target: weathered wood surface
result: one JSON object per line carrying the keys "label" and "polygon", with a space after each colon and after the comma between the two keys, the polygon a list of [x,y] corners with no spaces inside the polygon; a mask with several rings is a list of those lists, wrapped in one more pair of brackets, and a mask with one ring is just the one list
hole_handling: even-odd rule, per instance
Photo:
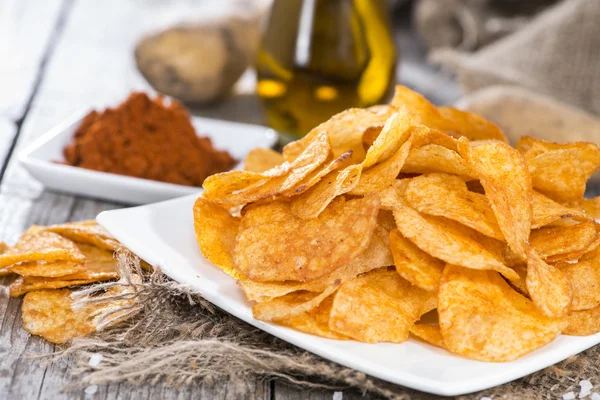
{"label": "weathered wood surface", "polygon": [[[93,218],[100,212],[120,205],[46,191],[18,165],[15,155],[35,138],[78,110],[118,103],[133,89],[151,90],[135,68],[132,52],[135,41],[146,32],[181,19],[191,20],[204,13],[206,3],[213,7],[216,2],[111,0],[97,1],[69,0],[3,0],[0,4],[0,37],[10,39],[0,41],[0,240],[13,243],[24,229],[32,224],[49,224]],[[71,382],[68,364],[60,363],[43,366],[25,358],[29,354],[46,354],[55,350],[54,346],[37,337],[32,337],[21,328],[20,300],[11,299],[3,291],[0,300],[0,399],[65,399],[70,398],[117,399],[235,399],[240,398],[227,382],[173,389],[163,384],[134,386],[123,384],[100,386],[94,394],[85,394],[82,390],[63,392],[63,388]],[[456,89],[447,78],[422,67],[424,53],[407,36],[406,30],[398,33],[404,62],[398,67],[402,81],[423,92],[439,103],[450,102],[456,98]],[[210,108],[195,111],[200,115],[257,123],[262,122],[260,108],[252,90],[252,76],[248,75],[239,87],[237,96],[226,102]],[[247,399],[332,399],[333,391],[316,390],[308,392],[279,382],[248,382],[250,389]],[[358,392],[344,391],[344,399],[362,398]]]}

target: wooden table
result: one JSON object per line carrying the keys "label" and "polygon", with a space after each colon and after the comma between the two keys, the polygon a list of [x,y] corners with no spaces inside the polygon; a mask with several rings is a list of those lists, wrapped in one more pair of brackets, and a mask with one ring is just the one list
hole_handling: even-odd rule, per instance
{"label": "wooden table", "polygon": [[[94,218],[100,212],[120,205],[46,191],[17,164],[17,156],[23,147],[77,110],[117,104],[132,90],[152,91],[136,69],[132,54],[135,42],[145,32],[186,17],[202,15],[202,5],[210,2],[171,0],[111,0],[95,1],[73,0],[1,0],[0,9],[0,239],[12,244],[31,223],[43,225]],[[21,328],[20,299],[11,299],[4,290],[0,299],[1,320],[0,331],[0,399],[52,399],[75,398],[114,399],[185,399],[190,398],[229,399],[238,398],[228,382],[172,389],[163,384],[135,386],[120,384],[102,385],[94,395],[86,395],[82,390],[64,393],[60,390],[70,382],[69,366],[61,363],[44,366],[26,359],[26,355],[54,352],[55,346],[37,337],[33,337]],[[452,102],[456,97],[456,88],[447,77],[424,65],[424,52],[405,27],[398,30],[398,41],[404,57],[399,71],[403,81],[438,102]],[[221,105],[197,111],[197,115],[259,123],[263,122],[260,109],[252,90],[252,78],[249,74],[243,81],[236,96]],[[246,398],[259,399],[332,399],[332,392],[322,391],[308,392],[277,382],[249,382],[251,391]],[[360,393],[344,392],[344,399],[361,398]],[[398,14],[397,19],[406,22],[406,12]]]}

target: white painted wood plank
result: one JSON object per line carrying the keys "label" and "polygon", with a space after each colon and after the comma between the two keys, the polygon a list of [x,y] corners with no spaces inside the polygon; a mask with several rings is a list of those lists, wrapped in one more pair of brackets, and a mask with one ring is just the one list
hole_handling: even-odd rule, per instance
{"label": "white painted wood plank", "polygon": [[38,74],[39,68],[47,48],[62,7],[65,0],[50,0],[36,1],[14,0],[1,0],[0,6],[0,116],[13,120],[21,118],[35,85]]}

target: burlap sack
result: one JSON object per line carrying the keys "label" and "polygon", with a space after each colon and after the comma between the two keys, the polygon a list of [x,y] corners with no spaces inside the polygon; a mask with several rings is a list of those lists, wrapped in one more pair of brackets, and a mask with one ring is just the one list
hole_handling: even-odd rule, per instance
{"label": "burlap sack", "polygon": [[[112,309],[121,316],[126,311],[134,316],[119,325],[90,336],[76,339],[64,350],[51,356],[49,361],[70,357],[75,366],[69,370],[75,377],[71,389],[117,382],[149,385],[161,380],[173,385],[192,385],[204,382],[209,383],[219,379],[234,383],[240,395],[248,389],[246,382],[250,379],[277,379],[300,386],[307,390],[318,388],[361,391],[368,398],[378,398],[428,400],[442,398],[391,384],[321,358],[278,339],[243,322],[213,306],[187,287],[169,279],[158,270],[151,274],[140,271],[138,258],[125,251],[119,251],[117,255],[121,276],[128,280],[132,271],[145,276],[143,284],[135,286],[135,303],[126,310]],[[555,399],[569,392],[579,393],[579,382],[584,379],[600,385],[600,371],[596,366],[600,351],[600,346],[596,347],[537,373],[504,385],[459,398],[477,400],[487,396],[496,399]],[[99,290],[119,283],[101,283],[75,293],[78,305],[99,301],[90,295]],[[101,362],[90,364],[92,356]]]}
{"label": "burlap sack", "polygon": [[455,69],[464,92],[470,92],[493,84],[515,84],[552,97],[596,114],[600,114],[600,0],[565,0],[540,14],[522,29],[491,44],[474,53],[468,54],[449,49],[441,49],[431,52],[431,60]]}

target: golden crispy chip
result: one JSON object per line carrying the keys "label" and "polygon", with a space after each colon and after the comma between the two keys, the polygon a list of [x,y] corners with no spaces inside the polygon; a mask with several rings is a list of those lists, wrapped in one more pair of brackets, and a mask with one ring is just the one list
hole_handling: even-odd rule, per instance
{"label": "golden crispy chip", "polygon": [[258,282],[247,279],[240,279],[238,283],[248,300],[262,302],[297,291],[322,292],[332,285],[337,282],[342,283],[347,281],[361,274],[380,267],[388,266],[394,264],[390,250],[389,233],[383,228],[379,226],[374,229],[372,238],[367,249],[347,265],[334,271],[330,274],[318,279],[306,282],[289,281],[285,282]]}
{"label": "golden crispy chip", "polygon": [[50,226],[42,228],[43,230],[57,233],[64,237],[73,241],[91,244],[100,248],[113,251],[117,250],[120,246],[119,242],[107,231],[94,220],[88,220],[86,221],[76,222]]}
{"label": "golden crispy chip", "polygon": [[571,311],[565,318],[568,325],[563,331],[563,334],[575,336],[588,336],[600,332],[600,306],[594,308],[585,310],[575,311]]}
{"label": "golden crispy chip", "polygon": [[551,317],[560,317],[565,315],[568,311],[572,301],[572,289],[570,283],[561,271],[554,266],[545,263],[539,255],[533,250],[528,253],[526,282],[528,293],[538,309],[545,315]]}
{"label": "golden crispy chip", "polygon": [[251,172],[255,172],[259,173],[263,172],[282,164],[286,161],[280,153],[271,149],[261,148],[255,148],[249,152],[244,161],[244,169]]}
{"label": "golden crispy chip", "polygon": [[410,333],[411,333],[420,339],[428,343],[441,348],[446,348],[443,339],[439,325],[415,324],[410,329]]}
{"label": "golden crispy chip", "polygon": [[463,136],[471,140],[496,140],[508,143],[508,140],[500,128],[496,125],[476,114],[466,111],[459,110],[452,107],[444,106],[437,109],[444,120],[443,127],[446,129],[439,129],[448,132],[453,132]]}
{"label": "golden crispy chip", "polygon": [[375,141],[381,132],[383,128],[383,126],[374,126],[367,128],[363,134],[362,140],[363,142],[363,147],[367,149],[372,146]]}
{"label": "golden crispy chip", "polygon": [[529,298],[529,293],[527,287],[526,279],[527,275],[527,264],[520,263],[515,265],[511,266],[519,276],[519,280],[508,281],[509,285],[511,285],[516,291],[525,296]]}
{"label": "golden crispy chip", "polygon": [[390,233],[390,246],[397,272],[405,279],[414,285],[426,290],[431,291],[436,290],[438,286],[444,266],[443,262],[433,257],[420,249],[409,240],[403,237],[397,229]]}
{"label": "golden crispy chip", "polygon": [[503,143],[495,142],[470,143],[462,137],[459,141],[459,154],[466,159],[470,167],[476,172],[485,191],[486,196],[495,215],[501,232],[514,253],[524,260],[529,246],[528,242],[531,226],[532,212],[530,203],[532,195],[531,178],[521,155],[518,151]]}
{"label": "golden crispy chip", "polygon": [[291,212],[289,204],[278,202],[259,206],[249,209],[242,219],[233,254],[236,268],[249,278],[258,281],[312,280],[322,277],[347,264],[365,250],[370,242],[373,231],[377,225],[377,217],[380,201],[376,195],[371,194],[361,198],[347,201],[341,196],[336,198],[317,218],[305,220],[294,217]]}
{"label": "golden crispy chip", "polygon": [[532,178],[534,188],[540,192],[557,201],[562,202],[566,202],[576,200],[582,197],[585,193],[587,181],[595,169],[591,170],[585,170],[578,158],[583,156],[580,151],[576,149],[564,149],[543,153],[528,161],[528,165]]}
{"label": "golden crispy chip", "polygon": [[291,210],[293,215],[299,218],[306,219],[316,218],[330,203],[334,198],[350,191],[357,185],[361,176],[361,172],[362,168],[360,164],[352,165],[340,171],[336,171],[332,172],[326,176],[318,183],[308,191],[298,196],[293,197],[291,205]]}
{"label": "golden crispy chip", "polygon": [[262,173],[255,173],[247,171],[234,170],[210,176],[203,183],[204,191],[203,198],[220,205],[230,207],[241,205],[267,198],[290,189],[294,187],[313,171],[326,161],[330,152],[330,147],[326,134],[322,133],[315,138],[294,161],[277,166]]}
{"label": "golden crispy chip", "polygon": [[312,310],[320,304],[325,299],[338,289],[339,284],[337,282],[327,288],[323,292],[318,294],[311,292],[302,291],[290,293],[283,296],[259,303],[256,303],[252,308],[254,318],[264,321],[276,321],[284,319],[296,317]]}
{"label": "golden crispy chip", "polygon": [[318,168],[309,174],[294,186],[282,192],[281,195],[290,197],[302,194],[318,183],[327,175],[334,171],[346,168],[352,164],[352,151],[350,150],[340,155],[338,158],[332,160],[327,163],[322,168]]}
{"label": "golden crispy chip", "polygon": [[572,202],[568,204],[571,207],[573,207],[583,211],[590,217],[594,219],[600,223],[600,196],[590,199],[581,198]]}
{"label": "golden crispy chip", "polygon": [[595,249],[594,251],[587,254],[578,262],[574,264],[567,263],[557,266],[563,273],[571,284],[573,291],[573,299],[570,310],[584,310],[594,308],[600,306],[600,249]]}
{"label": "golden crispy chip", "polygon": [[66,275],[70,275],[84,271],[83,262],[61,261],[53,261],[49,262],[41,261],[28,261],[11,266],[9,269],[12,273],[18,274],[22,276],[41,277],[61,277]]}
{"label": "golden crispy chip", "polygon": [[380,195],[381,203],[381,208],[387,210],[391,211],[402,198],[404,198],[404,194],[407,186],[411,178],[405,178],[403,179],[396,179],[394,183],[390,186],[377,193]]}
{"label": "golden crispy chip", "polygon": [[457,175],[469,179],[473,179],[473,173],[469,168],[466,162],[461,158],[457,152],[437,144],[429,144],[424,146],[411,149],[403,167],[401,172],[410,173],[431,173],[438,172]]}
{"label": "golden crispy chip", "polygon": [[366,169],[378,163],[382,163],[397,153],[403,144],[407,141],[411,134],[411,128],[414,124],[411,119],[409,111],[405,108],[401,108],[387,120],[376,140],[368,150],[362,165]]}
{"label": "golden crispy chip", "polygon": [[407,157],[413,141],[420,132],[416,130],[412,130],[403,137],[406,139],[393,156],[382,162],[368,169],[363,171],[358,184],[349,193],[353,195],[362,195],[373,192],[378,193],[384,192],[393,186]]}
{"label": "golden crispy chip", "polygon": [[[134,300],[129,298],[109,299],[88,304],[80,308],[73,309],[72,291],[68,289],[61,289],[57,290],[42,290],[29,292],[24,298],[22,306],[22,313],[23,327],[33,335],[38,335],[51,342],[59,344],[67,342],[76,337],[80,337],[97,331],[101,324],[107,326],[123,321],[130,313],[117,311],[122,307],[131,306]],[[133,288],[124,281],[123,285],[113,287],[96,299],[133,293]],[[109,323],[96,320],[105,314],[114,310],[116,315],[111,315]],[[136,275],[132,275],[132,284],[138,284],[142,280]]]}
{"label": "golden crispy chip", "polygon": [[569,218],[582,221],[588,220],[590,217],[583,211],[576,208],[568,207],[564,206],[545,196],[533,190],[533,195],[531,200],[532,210],[532,229],[536,229],[556,221]]}
{"label": "golden crispy chip", "polygon": [[453,221],[439,217],[423,216],[413,209],[400,203],[393,211],[399,231],[422,250],[434,257],[449,263],[455,264],[475,269],[485,269],[496,270],[511,280],[518,279],[518,275],[511,269],[505,266],[500,259],[485,248],[480,242],[479,235],[471,229]]}
{"label": "golden crispy chip", "polygon": [[484,195],[469,191],[463,180],[456,176],[444,174],[430,174],[418,176],[410,180],[405,192],[405,198],[409,205],[418,211],[425,214],[443,217],[457,221],[483,234],[500,240],[504,240],[493,211]]}
{"label": "golden crispy chip", "polygon": [[329,328],[336,332],[366,343],[387,342],[401,343],[407,340],[410,327],[426,312],[435,294],[414,286],[399,276],[396,271],[385,269],[375,270],[342,284],[335,295],[330,313]]}
{"label": "golden crispy chip", "polygon": [[36,261],[54,262],[55,261],[69,261],[76,264],[84,260],[84,256],[73,242],[55,233],[37,230],[35,233],[24,233],[16,245],[0,255],[0,267],[10,266],[17,263]]}
{"label": "golden crispy chip", "polygon": [[296,159],[314,137],[323,133],[327,134],[334,157],[338,157],[347,151],[352,150],[355,161],[360,162],[364,159],[365,153],[362,144],[363,133],[369,128],[373,126],[382,126],[389,117],[396,111],[394,107],[388,106],[368,109],[362,109],[352,108],[335,115],[315,128],[303,138],[284,147],[283,152],[284,158],[289,161]]}
{"label": "golden crispy chip", "polygon": [[531,301],[516,292],[494,271],[480,271],[449,265],[445,269],[440,283],[438,313],[444,343],[450,351],[476,360],[497,362],[513,360],[534,350],[552,341],[561,331],[565,325],[562,319],[545,317],[536,309]]}
{"label": "golden crispy chip", "polygon": [[228,211],[209,202],[200,196],[195,202],[193,211],[194,217],[194,225],[197,242],[202,253],[207,259],[228,274],[238,279],[244,276],[237,270],[234,265],[232,255],[235,242],[240,222],[240,219],[232,216]]}
{"label": "golden crispy chip", "polygon": [[[5,243],[0,241],[0,255],[5,253],[10,247]],[[0,268],[0,276],[4,276],[7,275],[11,273],[7,266],[2,268]]]}
{"label": "golden crispy chip", "polygon": [[585,191],[587,181],[600,165],[600,149],[596,144],[585,142],[578,142],[563,144],[553,143],[530,137],[524,137],[519,140],[516,147],[524,156],[527,161],[533,180],[533,186],[541,192],[560,202],[575,201],[582,197]]}
{"label": "golden crispy chip", "polygon": [[397,85],[391,105],[399,108],[405,105],[412,113],[416,114],[417,122],[447,133],[466,137],[470,140],[482,140],[493,139],[508,142],[501,130],[494,124],[474,114],[449,107],[443,107],[437,108],[422,96],[406,87],[405,86]]}
{"label": "golden crispy chip", "polygon": [[83,270],[72,274],[57,277],[29,276],[21,276],[10,285],[10,296],[17,297],[32,290],[49,289],[53,289],[86,284],[113,279],[118,277],[117,264],[112,252],[83,243],[77,243],[78,247],[86,257],[83,263]]}
{"label": "golden crispy chip", "polygon": [[[590,253],[600,247],[600,233],[597,233],[595,237],[589,245],[580,249],[580,250],[564,254],[559,254],[552,256],[548,257],[545,261],[549,263],[573,263],[580,259],[580,258],[588,253]],[[596,225],[596,233],[600,230],[598,225]]]}
{"label": "golden crispy chip", "polygon": [[334,295],[330,295],[318,306],[312,310],[291,318],[285,318],[276,322],[280,324],[307,333],[331,339],[344,340],[349,340],[347,336],[332,331],[329,327],[329,315],[333,301]]}
{"label": "golden crispy chip", "polygon": [[594,222],[589,221],[566,227],[561,226],[551,227],[545,227],[531,231],[530,238],[530,244],[543,259],[547,259],[552,256],[558,255],[562,255],[580,251],[589,247],[596,237],[596,231]]}

